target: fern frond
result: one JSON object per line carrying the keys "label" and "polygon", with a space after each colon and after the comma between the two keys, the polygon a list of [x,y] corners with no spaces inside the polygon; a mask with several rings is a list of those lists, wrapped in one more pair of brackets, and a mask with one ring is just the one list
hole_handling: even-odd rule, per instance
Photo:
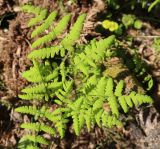
{"label": "fern frond", "polygon": [[136,107],[137,105],[138,107],[139,102],[138,101],[136,97],[135,99],[136,92],[132,91],[129,96],[132,100],[132,101]]}
{"label": "fern frond", "polygon": [[34,67],[30,67],[30,70],[28,70],[22,73],[22,77],[26,79],[27,81],[32,82],[41,82],[42,80],[41,76],[39,75],[39,71]]}
{"label": "fern frond", "polygon": [[63,61],[60,65],[60,73],[62,77],[62,82],[64,82],[66,78],[65,63]]}
{"label": "fern frond", "polygon": [[118,117],[119,116],[118,105],[117,100],[115,96],[111,96],[108,98],[108,102],[110,106],[112,113]]}
{"label": "fern frond", "polygon": [[126,102],[129,107],[132,108],[133,107],[133,103],[130,97],[131,96],[126,96],[128,95],[124,96]]}
{"label": "fern frond", "polygon": [[48,145],[50,143],[48,141],[41,136],[37,135],[38,136],[30,135],[26,135],[22,137],[20,141],[20,143],[26,140],[33,141],[31,142],[43,144],[45,145]]}
{"label": "fern frond", "polygon": [[52,72],[48,74],[46,72],[44,79],[43,77],[44,81],[44,82],[48,82],[52,80],[57,80],[58,78],[58,69],[54,69],[53,71],[52,69]]}
{"label": "fern frond", "polygon": [[79,132],[84,125],[85,123],[85,117],[84,116],[85,112],[82,108],[79,112],[79,117],[78,115],[79,123]]}
{"label": "fern frond", "polygon": [[15,109],[15,111],[20,113],[29,114],[35,116],[35,119],[39,118],[37,117],[42,117],[47,119],[51,121],[53,120],[53,118],[52,113],[48,110],[50,109],[48,109],[44,106],[40,108],[38,108],[35,106],[21,106],[23,107],[19,107]]}
{"label": "fern frond", "polygon": [[46,20],[44,20],[44,23],[36,28],[33,32],[32,31],[31,38],[32,38],[38,35],[43,32],[50,27],[50,26],[55,19],[57,15],[57,11],[52,11],[54,12],[51,12],[49,16],[48,16]]}
{"label": "fern frond", "polygon": [[124,96],[120,96],[118,99],[119,102],[124,112],[127,113],[128,109],[128,107]]}
{"label": "fern frond", "polygon": [[35,115],[37,112],[37,107],[33,106],[21,106],[23,107],[19,107],[15,109],[16,112],[28,114]]}
{"label": "fern frond", "polygon": [[54,135],[55,134],[55,130],[52,128],[44,124],[41,124],[37,122],[38,123],[23,123],[21,126],[21,128],[33,130],[38,132],[41,131],[45,132],[49,134]]}
{"label": "fern frond", "polygon": [[108,96],[112,96],[113,95],[113,91],[114,83],[112,78],[109,78],[107,81],[107,83],[105,91],[105,95]]}
{"label": "fern frond", "polygon": [[35,94],[42,93],[40,94],[46,93],[46,90],[51,90],[51,89],[55,91],[61,88],[62,86],[62,82],[52,82],[50,83],[43,83],[37,84],[31,87],[27,87],[22,90],[23,93],[31,94]]}
{"label": "fern frond", "polygon": [[103,109],[99,109],[101,110],[98,110],[98,112],[96,112],[95,116],[95,120],[98,126],[101,127],[101,118],[104,110]]}
{"label": "fern frond", "polygon": [[102,125],[106,127],[110,127],[109,128],[113,126],[122,126],[122,124],[115,116],[111,115],[110,115],[104,111],[102,115]]}
{"label": "fern frond", "polygon": [[92,119],[92,108],[89,108],[86,112],[84,118],[85,116],[86,127],[87,125],[88,132],[90,132]]}
{"label": "fern frond", "polygon": [[32,141],[25,139],[27,140],[21,140],[24,138],[21,138],[18,143],[17,149],[41,149],[35,145],[38,143],[33,143]]}
{"label": "fern frond", "polygon": [[97,95],[103,98],[105,95],[105,89],[108,82],[107,81],[106,77],[102,77],[98,82],[97,86],[96,87],[96,95]]}
{"label": "fern frond", "polygon": [[33,26],[42,21],[44,21],[42,20],[46,17],[47,13],[47,10],[45,9],[41,11],[39,15],[34,18],[30,19],[30,21],[28,23],[28,27],[29,27]]}
{"label": "fern frond", "polygon": [[66,93],[72,92],[70,91],[73,89],[73,85],[74,81],[72,79],[71,81],[67,81],[63,83],[63,87]]}
{"label": "fern frond", "polygon": [[[74,58],[75,68],[80,70],[82,72],[87,76],[89,73],[89,67],[82,61],[87,58],[85,56],[81,61],[81,57],[80,59],[79,55],[75,57]],[[82,62],[83,62],[83,63],[82,64]]]}
{"label": "fern frond", "polygon": [[75,23],[71,29],[71,30],[67,36],[63,39],[61,43],[63,46],[63,47],[67,47],[66,48],[74,45],[76,40],[78,40],[80,36],[81,30],[82,30],[84,21],[86,17],[86,14],[81,14],[78,18]]}
{"label": "fern frond", "polygon": [[21,8],[21,10],[29,13],[34,13],[36,15],[40,14],[42,10],[45,10],[41,8],[36,6],[30,5],[23,5]]}
{"label": "fern frond", "polygon": [[124,81],[122,79],[117,85],[115,90],[115,94],[114,92],[115,96],[120,97],[118,96],[122,96],[122,93],[124,85]]}
{"label": "fern frond", "polygon": [[99,41],[94,41],[96,40],[91,41],[91,43],[85,46],[85,48],[83,52],[76,54],[74,58],[74,62],[75,66],[74,67],[82,72],[87,76],[89,73],[90,67],[92,67],[96,68],[97,64],[96,65],[97,61],[99,64],[106,56],[107,51],[106,49],[110,47],[114,42],[115,40],[115,36],[111,36],[105,39],[103,39]]}
{"label": "fern frond", "polygon": [[63,124],[63,120],[60,120],[59,122],[55,124],[55,126],[57,129],[59,133],[61,138],[63,138],[65,134],[65,132],[66,126],[64,122]]}
{"label": "fern frond", "polygon": [[55,54],[59,55],[58,54],[61,48],[60,46],[55,46],[53,47],[43,48],[41,49],[32,51],[28,56],[29,59],[41,59],[50,58],[54,58]]}
{"label": "fern frond", "polygon": [[71,112],[72,117],[73,121],[73,128],[77,136],[78,135],[80,134],[79,119],[79,116],[78,118],[79,112],[77,111],[73,111],[75,112]]}
{"label": "fern frond", "polygon": [[[153,99],[149,96],[145,95],[141,95],[142,96],[136,98],[140,99],[142,99],[143,103],[153,103]],[[142,98],[140,98],[140,97],[141,97]]]}
{"label": "fern frond", "polygon": [[46,90],[47,84],[41,83],[39,84],[38,84],[34,86],[25,88],[21,90],[21,92],[29,94],[36,93],[46,93]]}
{"label": "fern frond", "polygon": [[95,111],[100,108],[102,108],[103,104],[103,99],[99,98],[101,99],[96,100],[93,105],[93,110]]}
{"label": "fern frond", "polygon": [[33,67],[30,67],[30,70],[28,70],[22,73],[22,77],[29,81],[30,82],[38,83],[41,82],[47,82],[57,78],[58,76],[58,70],[57,68],[53,70],[51,69],[49,65],[39,64],[35,64],[37,63],[35,60],[33,61],[34,65]]}
{"label": "fern frond", "polygon": [[30,100],[34,99],[41,100],[44,98],[46,99],[44,100],[48,100],[49,98],[47,94],[35,94],[29,93],[31,94],[22,94],[18,95],[18,97],[24,100]]}
{"label": "fern frond", "polygon": [[62,33],[63,33],[66,28],[71,17],[71,14],[68,14],[62,18],[57,25],[49,34],[42,37],[38,39],[34,42],[33,41],[32,47],[35,48],[39,46],[44,44],[53,40],[57,37]]}

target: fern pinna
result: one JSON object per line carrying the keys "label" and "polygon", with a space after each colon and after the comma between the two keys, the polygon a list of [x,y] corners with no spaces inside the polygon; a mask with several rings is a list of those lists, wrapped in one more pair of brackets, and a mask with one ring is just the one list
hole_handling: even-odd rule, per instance
{"label": "fern pinna", "polygon": [[[79,135],[81,130],[85,125],[90,132],[92,126],[96,124],[100,127],[104,127],[121,126],[122,124],[120,117],[120,111],[128,112],[129,108],[140,105],[144,103],[151,103],[152,99],[146,95],[142,95],[133,91],[129,94],[122,93],[125,83],[121,80],[117,85],[111,77],[104,77],[102,68],[101,67],[106,59],[112,57],[114,54],[110,47],[114,45],[115,41],[115,36],[109,36],[108,38],[99,40],[93,40],[89,43],[85,45],[79,45],[75,43],[79,38],[85,20],[86,14],[81,14],[77,19],[70,31],[57,45],[49,46],[53,40],[64,34],[71,18],[71,14],[67,14],[63,17],[60,20],[53,28],[50,28],[55,20],[58,13],[57,11],[53,11],[48,15],[47,10],[30,5],[25,5],[21,9],[30,13],[34,13],[35,17],[29,21],[29,27],[38,24],[39,26],[32,31],[31,37],[40,36],[33,42],[32,47],[37,49],[32,51],[28,56],[33,62],[33,66],[21,75],[32,84],[25,88],[24,88],[19,96],[21,99],[29,101],[28,105],[26,105],[16,108],[16,111],[25,114],[33,116],[31,122],[23,123],[20,127],[30,131],[29,133],[20,139],[18,148],[37,149],[42,145],[48,145],[51,143],[44,137],[46,133],[52,136],[56,135],[57,131],[61,137],[64,137],[68,122],[72,119],[73,121],[73,128],[76,134]],[[49,34],[45,34],[45,30],[49,30]]]}

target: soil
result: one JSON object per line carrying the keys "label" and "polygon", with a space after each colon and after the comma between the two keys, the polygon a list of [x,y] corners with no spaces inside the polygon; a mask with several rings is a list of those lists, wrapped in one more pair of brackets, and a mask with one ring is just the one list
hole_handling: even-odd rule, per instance
{"label": "soil", "polygon": [[[150,67],[149,73],[153,76],[155,85],[150,94],[155,100],[155,105],[143,107],[132,111],[128,117],[124,128],[120,130],[115,128],[112,131],[108,129],[101,129],[97,127],[93,128],[91,132],[89,133],[84,129],[79,137],[75,136],[73,132],[69,131],[65,138],[62,140],[59,138],[55,138],[54,143],[51,148],[64,149],[70,148],[77,149],[92,149],[96,148],[103,149],[118,149],[122,148],[129,149],[160,149],[160,117],[159,113],[160,109],[160,61],[160,54],[157,54],[155,50],[152,46],[153,40],[152,36],[160,36],[160,29],[157,24],[152,23],[144,19],[143,23],[144,29],[139,31],[132,29],[127,30],[127,34],[134,37],[134,48],[138,48],[142,58]],[[24,71],[28,69],[31,63],[27,58],[28,53],[32,50],[31,45],[32,40],[30,37],[32,29],[27,27],[27,21],[30,16],[19,12],[19,6],[29,2],[29,0],[0,0],[0,104],[0,148],[15,148],[18,141],[25,132],[19,128],[21,122],[29,120],[27,116],[22,116],[14,111],[13,108],[22,103],[18,98],[21,89],[25,87],[28,83],[21,75]],[[64,5],[66,10],[70,10],[74,15],[72,22],[74,22],[74,18],[81,12],[87,12],[88,14],[80,42],[87,42],[88,39],[97,38],[98,40],[102,36],[101,32],[96,32],[96,28],[100,17],[107,13],[107,7],[103,0],[84,0],[80,1],[76,4],[71,5],[67,0],[65,0]],[[60,4],[54,0],[35,0],[33,3],[51,10],[56,9],[64,9],[59,7]],[[129,81],[134,78],[129,77]],[[130,48],[133,46],[126,45]],[[123,48],[126,47],[124,43]],[[112,59],[110,63],[113,63]]]}

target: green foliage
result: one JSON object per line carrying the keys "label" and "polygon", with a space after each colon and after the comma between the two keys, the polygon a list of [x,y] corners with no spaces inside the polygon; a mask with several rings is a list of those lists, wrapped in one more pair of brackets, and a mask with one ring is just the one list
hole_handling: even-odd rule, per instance
{"label": "green foliage", "polygon": [[[94,39],[89,43],[81,45],[76,44],[76,42],[79,38],[82,27],[87,14],[82,14],[79,16],[67,35],[64,32],[66,29],[71,18],[71,14],[66,14],[52,30],[48,34],[41,37],[34,41],[32,45],[33,48],[41,46],[42,48],[31,52],[28,57],[32,60],[33,64],[29,70],[25,71],[22,75],[25,79],[31,83],[28,87],[24,88],[19,96],[23,100],[27,100],[28,104],[17,108],[14,110],[23,114],[27,114],[31,116],[33,121],[30,123],[25,123],[21,125],[21,128],[28,129],[30,133],[21,138],[19,142],[19,148],[38,148],[39,144],[48,145],[50,141],[46,139],[43,134],[47,133],[53,135],[57,133],[63,138],[69,122],[72,120],[74,124],[72,126],[76,135],[80,135],[81,129],[86,127],[89,132],[96,123],[100,127],[105,127],[122,126],[121,117],[121,110],[125,113],[134,106],[138,106],[144,103],[152,103],[152,100],[149,96],[140,94],[132,91],[128,94],[125,93],[125,84],[122,79],[118,83],[110,77],[103,76],[103,71],[102,66],[104,66],[104,61],[110,58],[116,54],[112,49],[116,40],[114,35],[108,36],[110,37],[98,41]],[[21,8],[26,11],[32,13],[35,8],[35,19],[42,23],[32,32],[32,37],[40,35],[51,26],[57,15],[56,11],[52,12],[44,18],[39,19],[45,9],[28,5]],[[64,38],[55,46],[49,46],[52,40],[55,40],[60,35]],[[47,48],[43,47],[46,43]],[[107,110],[104,105],[108,106]],[[65,37],[61,35],[63,32]]]}
{"label": "green foliage", "polygon": [[117,9],[119,9],[120,5],[118,4],[118,0],[106,0],[107,4],[112,8]]}
{"label": "green foliage", "polygon": [[147,88],[145,89],[149,90],[153,87],[154,81],[153,83],[153,79],[152,77],[147,71],[146,63],[143,61],[141,59],[137,52],[134,52],[133,60],[135,67],[133,70],[133,71],[137,76],[138,77],[144,78],[143,79],[142,83],[146,83],[147,84]]}
{"label": "green foliage", "polygon": [[[144,9],[147,9],[148,11],[149,12],[160,3],[160,0],[126,0],[122,1],[114,0],[106,0],[106,1],[110,8],[111,7],[113,9],[117,10],[122,8],[124,7],[125,9],[127,7],[127,8],[134,9],[138,6],[139,6]],[[126,7],[125,7],[124,6],[125,3],[125,5]]]}
{"label": "green foliage", "polygon": [[160,0],[154,0],[150,5],[148,9],[149,12],[155,7],[159,4],[160,4]]}
{"label": "green foliage", "polygon": [[135,20],[135,16],[130,14],[126,15],[128,14],[124,14],[122,18],[122,22],[126,28],[131,27],[129,26],[133,26]]}
{"label": "green foliage", "polygon": [[57,15],[57,11],[54,11],[51,13],[50,14],[44,22],[43,24],[38,27],[32,32],[31,36],[32,38],[38,35],[43,32],[47,29],[49,28],[49,27],[55,19]]}
{"label": "green foliage", "polygon": [[142,21],[140,20],[136,20],[134,23],[134,28],[139,29],[143,28],[142,27]]}
{"label": "green foliage", "polygon": [[126,28],[126,29],[130,27],[134,27],[136,29],[141,29],[143,24],[142,25],[142,21],[138,19],[136,19],[135,15],[128,14],[124,14],[122,18],[122,22],[123,24]]}
{"label": "green foliage", "polygon": [[35,48],[41,45],[45,45],[44,44],[49,42],[53,40],[64,32],[68,24],[71,17],[71,14],[68,14],[64,16],[59,22],[56,26],[57,27],[53,28],[51,32],[49,32],[49,34],[42,36],[44,37],[39,38],[35,41],[33,42],[32,47]]}
{"label": "green foliage", "polygon": [[33,18],[29,21],[28,25],[29,27],[34,25],[40,22],[45,18],[47,14],[47,10],[45,9],[43,9],[39,7],[35,7],[31,5],[24,5],[23,7],[22,5],[22,10],[27,12],[30,13],[34,13],[35,14],[35,18]]}
{"label": "green foliage", "polygon": [[23,123],[21,126],[21,128],[33,130],[39,132],[39,131],[43,131],[49,134],[53,134],[51,135],[55,134],[55,130],[52,128],[44,124],[36,123]]}
{"label": "green foliage", "polygon": [[160,38],[155,38],[153,43],[152,46],[155,50],[158,54],[160,51]]}
{"label": "green foliage", "polygon": [[98,63],[102,62],[105,58],[110,57],[113,53],[112,51],[108,49],[110,45],[112,45],[115,40],[115,36],[110,36],[109,38],[103,39],[99,41],[92,40],[91,43],[85,46],[83,51],[81,52],[75,53],[74,60],[74,66],[76,71],[80,70],[82,72],[86,75],[87,75],[92,72],[97,73],[99,68],[97,67],[97,63]]}

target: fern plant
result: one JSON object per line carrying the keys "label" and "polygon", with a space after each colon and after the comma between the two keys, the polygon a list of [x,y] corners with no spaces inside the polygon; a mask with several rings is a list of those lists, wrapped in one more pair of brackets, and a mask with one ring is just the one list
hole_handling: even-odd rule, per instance
{"label": "fern plant", "polygon": [[[52,136],[56,135],[58,131],[61,138],[65,136],[65,132],[71,119],[73,120],[73,128],[76,135],[79,135],[82,128],[87,127],[88,131],[96,124],[100,127],[105,127],[122,126],[122,123],[120,119],[121,111],[126,112],[134,106],[138,106],[144,103],[152,103],[152,100],[149,96],[140,94],[132,91],[128,94],[125,94],[124,89],[125,84],[122,80],[117,84],[112,78],[103,76],[103,71],[102,67],[105,60],[111,57],[115,54],[111,48],[114,44],[116,39],[113,35],[105,39],[102,39],[98,41],[94,39],[90,43],[83,45],[76,44],[76,42],[79,38],[85,20],[86,14],[81,14],[71,28],[69,33],[55,46],[49,46],[52,42],[54,40],[63,34],[67,27],[71,18],[71,14],[67,14],[56,24],[54,28],[50,28],[55,20],[58,12],[54,11],[48,15],[46,9],[44,9],[30,5],[24,5],[22,10],[35,14],[35,18],[32,18],[29,22],[29,26],[37,24],[40,25],[34,29],[30,37],[40,36],[33,42],[32,47],[37,49],[32,51],[28,56],[33,62],[33,66],[21,75],[31,83],[28,87],[24,88],[19,96],[22,99],[28,101],[27,105],[22,106],[15,109],[19,113],[31,115],[33,117],[30,122],[21,124],[21,128],[29,130],[29,133],[21,138],[19,142],[18,148],[36,149],[40,147],[40,145],[50,145],[49,141],[44,137],[46,133]],[[45,30],[49,30],[49,34],[45,34]]]}

